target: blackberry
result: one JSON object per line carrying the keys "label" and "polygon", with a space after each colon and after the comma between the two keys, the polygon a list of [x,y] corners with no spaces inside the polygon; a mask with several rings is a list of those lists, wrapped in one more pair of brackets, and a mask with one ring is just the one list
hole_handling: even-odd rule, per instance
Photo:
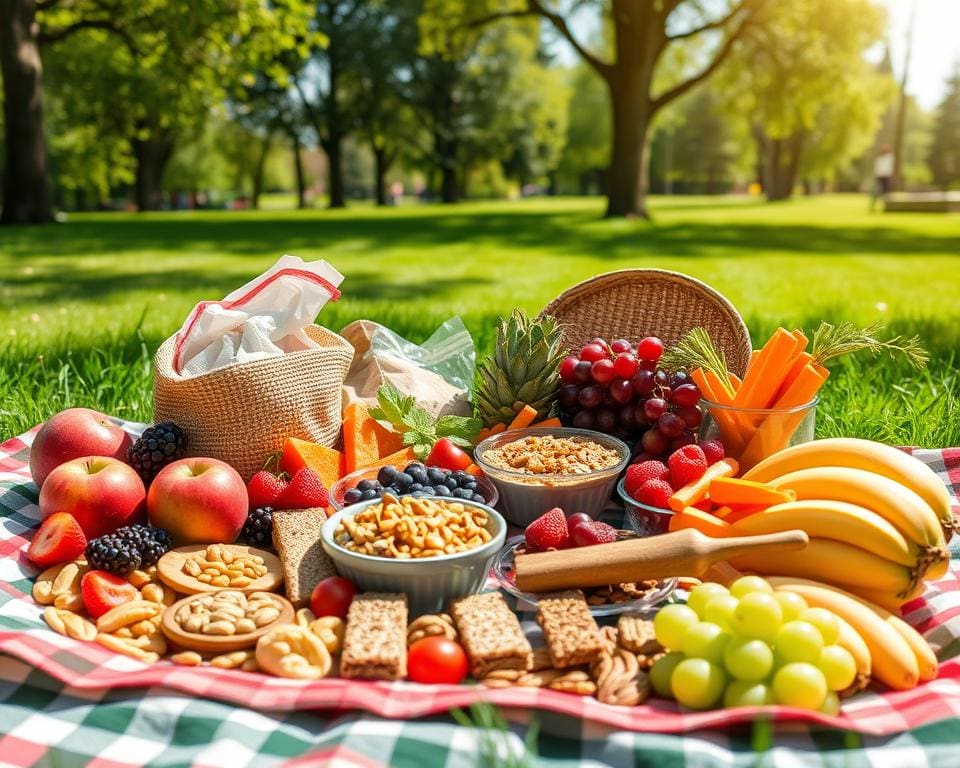
{"label": "blackberry", "polygon": [[250,544],[271,546],[272,542],[272,508],[268,506],[255,509],[249,514],[241,532],[241,537]]}
{"label": "blackberry", "polygon": [[164,529],[148,525],[135,524],[120,528],[114,532],[90,541],[87,546],[86,553],[88,561],[93,568],[106,571],[123,576],[141,567],[145,568],[156,564],[160,557],[173,547],[172,535]]}
{"label": "blackberry", "polygon": [[183,429],[172,422],[161,422],[145,430],[141,436],[132,444],[127,453],[127,461],[138,473],[147,486],[164,466],[184,456],[187,445],[187,436]]}
{"label": "blackberry", "polygon": [[101,570],[120,576],[125,576],[141,566],[142,560],[138,546],[133,542],[113,534],[107,534],[88,542],[85,552],[88,563],[92,569]]}

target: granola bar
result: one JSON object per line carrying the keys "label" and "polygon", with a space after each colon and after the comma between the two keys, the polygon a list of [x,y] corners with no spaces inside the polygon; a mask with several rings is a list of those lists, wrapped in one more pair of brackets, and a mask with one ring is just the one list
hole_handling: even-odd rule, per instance
{"label": "granola bar", "polygon": [[543,631],[545,641],[554,667],[560,669],[592,662],[601,652],[603,647],[598,625],[589,610],[583,594],[580,590],[569,590],[540,597],[537,619]]}
{"label": "granola bar", "polygon": [[387,680],[403,679],[406,675],[406,633],[408,614],[406,594],[368,592],[356,595],[349,609],[340,663],[340,675],[345,678],[363,678]]}
{"label": "granola bar", "polygon": [[488,592],[461,598],[451,604],[451,613],[456,623],[462,643],[470,661],[472,677],[482,679],[495,670],[519,670],[525,672],[533,666],[532,649],[522,630],[519,620],[507,605],[501,594],[497,592]]}
{"label": "granola bar", "polygon": [[624,648],[634,653],[648,655],[656,653],[663,650],[655,637],[653,622],[644,618],[638,614],[625,613],[619,617],[617,626],[618,632],[618,642]]}

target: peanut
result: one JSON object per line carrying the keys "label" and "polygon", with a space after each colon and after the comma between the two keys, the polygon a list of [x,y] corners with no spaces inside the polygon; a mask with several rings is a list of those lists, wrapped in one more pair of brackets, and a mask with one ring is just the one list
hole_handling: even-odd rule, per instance
{"label": "peanut", "polygon": [[152,579],[148,573],[142,570],[137,569],[130,573],[127,578],[130,583],[135,587],[142,590],[145,586],[152,583]]}
{"label": "peanut", "polygon": [[143,600],[156,603],[163,603],[164,594],[164,590],[162,586],[151,582],[144,585],[141,589],[141,595]]}
{"label": "peanut", "polygon": [[152,618],[161,610],[161,606],[148,601],[135,600],[112,608],[97,619],[97,628],[99,632],[109,634],[123,627],[127,627],[144,619]]}
{"label": "peanut", "polygon": [[256,649],[256,661],[262,670],[281,677],[304,679],[319,679],[329,674],[332,668],[332,659],[326,647],[312,632],[296,625],[284,625],[275,628],[259,639]]}
{"label": "peanut", "polygon": [[268,571],[262,558],[248,553],[233,552],[218,545],[210,545],[204,552],[195,554],[185,560],[182,568],[183,572],[210,586],[224,587],[246,588],[258,578],[265,575]]}
{"label": "peanut", "polygon": [[110,634],[100,632],[97,634],[95,639],[98,643],[111,650],[128,656],[144,663],[154,663],[159,660],[159,654],[139,648],[132,644]]}
{"label": "peanut", "polygon": [[74,612],[79,612],[83,610],[84,606],[82,598],[79,594],[75,594],[70,592],[65,592],[56,596],[54,600],[54,606],[61,609]]}
{"label": "peanut", "polygon": [[192,651],[183,651],[170,656],[170,659],[173,663],[184,666],[199,666],[202,662],[202,658],[199,653]]}
{"label": "peanut", "polygon": [[215,657],[210,660],[210,664],[213,666],[226,669],[231,669],[239,667],[254,658],[254,652],[249,650],[241,650],[221,655]]}

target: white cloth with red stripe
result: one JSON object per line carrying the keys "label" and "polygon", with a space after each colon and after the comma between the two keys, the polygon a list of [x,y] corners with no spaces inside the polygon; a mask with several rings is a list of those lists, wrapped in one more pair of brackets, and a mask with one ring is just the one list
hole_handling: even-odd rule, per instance
{"label": "white cloth with red stripe", "polygon": [[306,263],[299,257],[284,255],[267,271],[226,296],[222,301],[203,301],[190,312],[178,334],[176,369],[184,377],[198,376],[234,363],[241,363],[318,347],[317,343],[305,333],[304,328],[312,324],[326,302],[339,296],[337,288],[345,277],[324,259]]}

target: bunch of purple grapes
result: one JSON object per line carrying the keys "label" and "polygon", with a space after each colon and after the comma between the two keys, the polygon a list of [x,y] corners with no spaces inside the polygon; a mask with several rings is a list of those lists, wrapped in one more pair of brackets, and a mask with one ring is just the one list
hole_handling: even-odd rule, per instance
{"label": "bunch of purple grapes", "polygon": [[658,366],[665,345],[657,337],[645,337],[635,346],[623,338],[610,343],[598,338],[583,346],[578,355],[572,354],[563,360],[559,369],[562,384],[559,394],[563,423],[578,428],[596,430],[623,438],[632,444],[637,443],[635,453],[642,452],[652,458],[663,457],[684,446],[695,442],[703,414],[699,408],[700,392],[685,371],[671,373]]}

